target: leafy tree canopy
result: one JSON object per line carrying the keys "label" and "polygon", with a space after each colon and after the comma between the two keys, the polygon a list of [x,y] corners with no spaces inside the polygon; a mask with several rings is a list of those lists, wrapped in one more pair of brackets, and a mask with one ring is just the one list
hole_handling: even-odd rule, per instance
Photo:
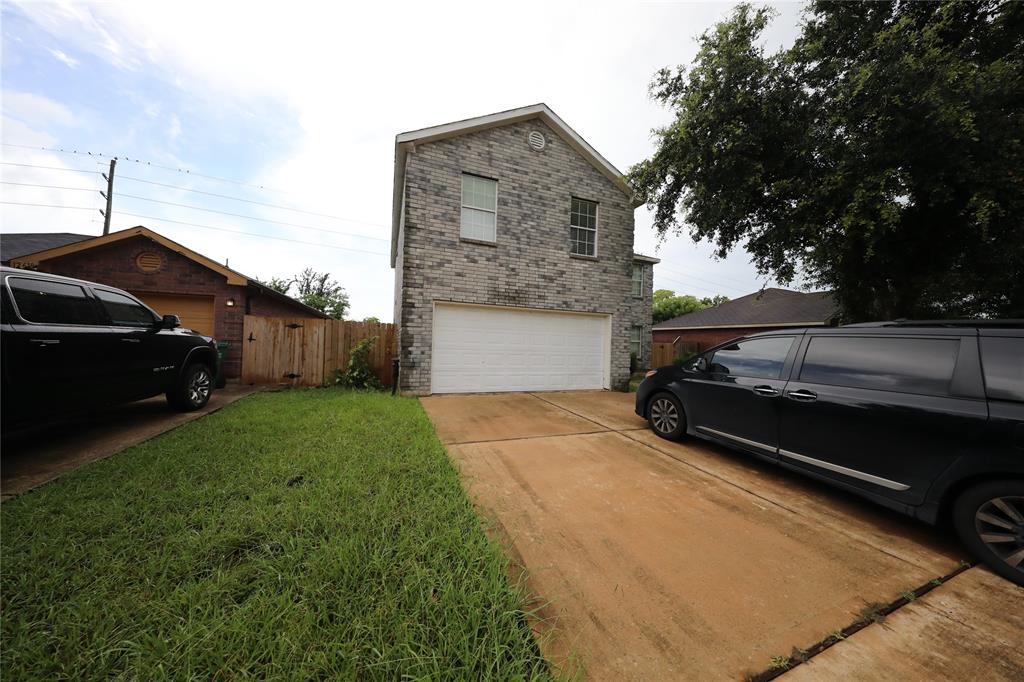
{"label": "leafy tree canopy", "polygon": [[674,291],[666,289],[659,289],[653,292],[652,303],[653,323],[657,323],[706,308],[718,305],[729,300],[727,296],[719,295],[712,297],[697,298],[691,295],[676,295]]}
{"label": "leafy tree canopy", "polygon": [[274,277],[266,281],[260,281],[263,285],[284,294],[292,296],[303,303],[322,312],[335,319],[343,319],[349,305],[349,298],[344,288],[331,278],[330,273],[323,273],[317,272],[311,268],[307,268],[291,279]]}
{"label": "leafy tree canopy", "polygon": [[945,2],[810,2],[800,36],[792,47],[768,54],[760,42],[773,10],[740,4],[729,18],[701,37],[698,55],[690,68],[662,69],[650,84],[652,97],[673,111],[676,120],[655,132],[657,148],[653,156],[631,168],[630,179],[655,214],[655,224],[662,236],[687,229],[692,239],[713,241],[721,258],[738,245],[746,247],[759,271],[785,284],[799,278],[834,291],[849,321],[903,317],[1024,316],[1024,3],[990,0]]}

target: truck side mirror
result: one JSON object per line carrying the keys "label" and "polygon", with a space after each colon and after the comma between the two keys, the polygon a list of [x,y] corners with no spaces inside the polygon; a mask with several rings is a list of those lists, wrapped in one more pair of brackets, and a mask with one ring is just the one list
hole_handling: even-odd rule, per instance
{"label": "truck side mirror", "polygon": [[181,322],[179,316],[171,314],[167,315],[163,315],[160,324],[160,329],[173,329],[181,326]]}

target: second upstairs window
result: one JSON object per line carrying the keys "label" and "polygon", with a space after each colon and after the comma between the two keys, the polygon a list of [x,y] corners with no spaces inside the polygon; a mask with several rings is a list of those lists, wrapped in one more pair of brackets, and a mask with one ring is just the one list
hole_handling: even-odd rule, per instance
{"label": "second upstairs window", "polygon": [[462,178],[461,223],[460,236],[465,239],[489,242],[496,242],[496,225],[497,181],[463,173]]}
{"label": "second upstairs window", "polygon": [[571,201],[570,224],[570,239],[571,253],[576,255],[596,257],[596,247],[598,211],[598,203],[573,197]]}

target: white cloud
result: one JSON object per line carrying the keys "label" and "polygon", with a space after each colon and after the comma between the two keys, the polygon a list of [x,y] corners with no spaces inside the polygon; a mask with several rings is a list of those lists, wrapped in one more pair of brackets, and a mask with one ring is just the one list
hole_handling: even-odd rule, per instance
{"label": "white cloud", "polygon": [[70,56],[61,50],[57,49],[49,48],[49,52],[59,61],[63,63],[71,69],[76,69],[79,65],[79,61]]}
{"label": "white cloud", "polygon": [[[170,90],[182,90],[216,108],[246,116],[252,101],[269,98],[296,112],[296,141],[283,158],[268,158],[244,179],[284,190],[286,194],[266,193],[267,201],[355,219],[358,223],[303,217],[260,209],[262,215],[388,239],[394,138],[397,132],[544,101],[622,171],[652,152],[650,129],[667,121],[670,115],[647,99],[648,80],[659,67],[689,62],[696,52],[696,36],[730,11],[730,5],[715,3],[655,4],[521,4],[515,6],[486,4],[300,3],[294,12],[257,4],[240,12],[237,3],[124,3],[22,3],[21,11],[54,36],[67,51],[97,55],[119,69],[143,69]],[[198,228],[164,225],[169,235],[221,261],[229,254],[233,268],[261,277],[290,274],[308,265],[331,271],[350,290],[354,317],[373,315],[390,320],[393,277],[386,257],[251,238],[241,238]],[[665,264],[656,269],[656,285],[692,293],[740,295],[761,286],[744,252],[715,263],[708,247],[675,236],[658,249],[647,209],[637,210],[636,250],[661,256]],[[183,220],[385,253],[389,244],[211,217],[206,220],[167,213]],[[799,5],[785,4],[768,41],[772,45],[793,39]],[[177,144],[182,127],[171,117],[166,152],[189,162],[189,148]]]}
{"label": "white cloud", "polygon": [[72,127],[77,125],[77,119],[70,109],[62,104],[46,97],[37,94],[7,90],[3,90],[0,98],[4,115],[31,125],[36,128],[49,126]]}

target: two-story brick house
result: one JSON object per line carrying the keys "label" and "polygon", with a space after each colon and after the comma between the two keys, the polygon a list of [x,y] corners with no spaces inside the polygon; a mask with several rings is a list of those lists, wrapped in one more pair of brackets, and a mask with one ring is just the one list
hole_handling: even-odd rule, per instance
{"label": "two-story brick house", "polygon": [[659,260],[633,253],[635,198],[623,175],[545,105],[540,104],[397,135],[396,142],[391,262],[395,272],[395,308],[403,391],[419,394],[457,392],[622,388],[629,382],[631,352],[643,367],[650,355],[652,267]]}

